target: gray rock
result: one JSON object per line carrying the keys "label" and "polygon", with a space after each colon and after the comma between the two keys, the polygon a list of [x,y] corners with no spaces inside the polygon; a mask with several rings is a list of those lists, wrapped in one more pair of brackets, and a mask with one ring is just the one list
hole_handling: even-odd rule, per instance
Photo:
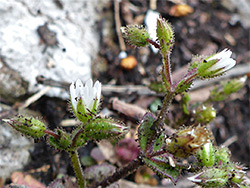
{"label": "gray rock", "polygon": [[[79,78],[84,82],[91,77],[91,62],[99,50],[98,37],[95,24],[99,16],[98,12],[104,3],[108,3],[103,0],[99,1],[76,1],[60,0],[62,7],[56,5],[55,1],[42,1],[21,0],[17,1],[0,1],[0,15],[1,19],[0,26],[0,55],[8,67],[19,74],[23,80],[29,83],[26,91],[33,93],[45,87],[41,85],[36,86],[36,76],[41,75],[59,81],[72,82]],[[58,44],[54,46],[49,46],[43,54],[43,51],[46,45],[40,43],[40,38],[37,32],[37,28],[48,22],[48,28],[52,31],[56,33]],[[68,93],[58,88],[54,88],[48,92],[48,96],[54,96],[64,98],[68,98]],[[65,47],[65,52],[62,51]]]}
{"label": "gray rock", "polygon": [[28,162],[30,154],[29,151],[33,150],[33,142],[30,140],[24,137],[19,133],[14,130],[9,126],[1,121],[0,122],[0,144],[1,142],[0,149],[0,177],[1,177],[3,181],[8,177],[10,176],[12,172],[22,169]]}

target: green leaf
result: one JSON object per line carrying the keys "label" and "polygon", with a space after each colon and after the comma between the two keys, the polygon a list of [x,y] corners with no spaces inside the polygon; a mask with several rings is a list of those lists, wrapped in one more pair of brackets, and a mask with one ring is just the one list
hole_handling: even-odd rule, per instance
{"label": "green leaf", "polygon": [[153,148],[153,152],[160,151],[158,150],[162,149],[163,145],[164,147],[165,139],[165,134],[163,133],[158,137],[157,138],[154,142]]}
{"label": "green leaf", "polygon": [[160,160],[157,162],[155,162],[145,157],[143,160],[148,167],[149,167],[155,172],[159,175],[165,178],[169,178],[175,185],[177,181],[180,176],[181,170],[179,169],[173,168],[166,160],[166,162],[162,159],[161,163]]}
{"label": "green leaf", "polygon": [[153,126],[154,123],[156,119],[152,113],[149,112],[145,114],[144,117],[143,117],[138,130],[138,134],[140,147],[144,152],[146,152],[148,147],[156,137],[156,131]]}

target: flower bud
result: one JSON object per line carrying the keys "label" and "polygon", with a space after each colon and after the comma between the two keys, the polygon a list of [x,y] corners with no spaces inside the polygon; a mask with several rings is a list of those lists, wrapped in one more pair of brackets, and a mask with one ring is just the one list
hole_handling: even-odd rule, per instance
{"label": "flower bud", "polygon": [[244,85],[247,79],[247,76],[246,75],[240,78],[234,79],[233,79],[228,82],[225,84],[224,85],[224,90],[225,94],[230,95],[232,93],[239,91]]}
{"label": "flower bud", "polygon": [[95,82],[94,87],[92,79],[89,79],[83,87],[83,83],[78,79],[76,82],[71,84],[70,89],[70,98],[71,102],[72,110],[75,115],[80,121],[85,122],[89,119],[91,119],[97,112],[99,106],[101,94],[101,83],[98,81]]}
{"label": "flower bud", "polygon": [[68,149],[71,143],[71,139],[70,135],[62,130],[58,129],[57,130],[57,134],[59,138],[55,137],[54,137],[50,135],[48,141],[49,144],[57,149],[62,150]]}
{"label": "flower bud", "polygon": [[21,115],[13,119],[9,120],[5,120],[9,125],[19,132],[26,135],[26,136],[30,136],[34,138],[40,138],[44,136],[45,135],[44,131],[46,128],[46,127],[43,122],[32,117],[25,117]]}
{"label": "flower bud", "polygon": [[211,136],[211,132],[205,127],[198,126],[196,127],[188,127],[175,133],[173,136],[166,140],[166,148],[168,152],[172,153],[175,157],[186,158],[191,155],[195,153],[202,147],[207,143],[210,142]]}
{"label": "flower bud", "polygon": [[222,187],[226,184],[228,180],[227,171],[226,169],[221,169],[214,167],[215,168],[210,168],[202,171],[202,172],[197,174],[193,176],[188,178],[191,181],[197,184],[202,186],[203,187]]}
{"label": "flower bud", "polygon": [[131,45],[139,47],[144,47],[150,44],[149,43],[149,42],[146,40],[150,38],[149,34],[143,26],[133,25],[129,25],[125,27],[121,27],[121,32],[124,39]]}
{"label": "flower bud", "polygon": [[216,164],[221,165],[226,165],[230,162],[230,158],[231,154],[229,149],[226,147],[219,147],[215,149],[215,160]]}
{"label": "flower bud", "polygon": [[216,54],[210,56],[202,61],[198,66],[197,71],[198,75],[202,78],[211,78],[216,77],[221,75],[230,69],[235,66],[236,62],[234,59],[230,58],[230,57],[232,54],[231,50],[225,49],[224,50]]}
{"label": "flower bud", "polygon": [[215,101],[220,101],[224,100],[231,94],[240,90],[244,85],[246,81],[247,77],[248,76],[243,76],[243,77],[230,80],[230,81],[225,82],[221,82],[221,85],[216,87],[211,91],[210,96],[210,100]]}
{"label": "flower bud", "polygon": [[195,111],[195,121],[197,121],[199,123],[206,124],[212,121],[216,116],[216,110],[211,106],[207,106],[201,105],[203,106],[199,106]]}
{"label": "flower bud", "polygon": [[160,44],[160,49],[163,55],[171,51],[171,49],[174,43],[174,33],[171,24],[167,22],[164,18],[159,17],[157,20],[157,29],[156,29],[158,40]]}
{"label": "flower bud", "polygon": [[238,185],[233,187],[249,187],[249,181],[247,184],[246,177],[246,171],[244,171],[244,170],[248,169],[238,164],[231,163],[230,172],[229,182],[231,182],[228,184],[236,185]]}
{"label": "flower bud", "polygon": [[213,166],[214,162],[215,162],[215,158],[213,146],[212,142],[208,142],[197,151],[197,157],[202,167],[203,166],[208,167]]}
{"label": "flower bud", "polygon": [[[75,145],[78,147],[90,140],[96,140],[98,141],[102,139],[112,139],[123,135],[127,133],[128,129],[127,127],[126,127],[122,124],[115,121],[111,119],[107,119],[99,117],[95,118],[96,119],[91,120],[84,125],[83,126],[81,129],[81,133],[78,137],[76,141],[77,144]],[[78,132],[74,133],[77,134],[77,133]]]}

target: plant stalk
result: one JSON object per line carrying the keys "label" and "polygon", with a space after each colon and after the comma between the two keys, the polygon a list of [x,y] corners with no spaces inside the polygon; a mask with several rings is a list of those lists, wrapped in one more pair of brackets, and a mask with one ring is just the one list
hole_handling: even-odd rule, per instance
{"label": "plant stalk", "polygon": [[167,92],[167,93],[164,98],[162,102],[162,107],[157,119],[154,124],[156,128],[158,128],[162,126],[163,126],[165,118],[168,112],[169,107],[175,95],[175,92]]}
{"label": "plant stalk", "polygon": [[164,54],[162,55],[163,59],[163,68],[168,81],[170,86],[171,91],[172,89],[173,84],[172,80],[171,69],[170,57],[170,53],[167,53],[165,56]]}
{"label": "plant stalk", "polygon": [[111,184],[127,176],[132,173],[140,167],[143,163],[143,162],[138,155],[138,157],[136,159],[131,162],[125,167],[121,169],[119,169],[112,175],[103,180],[103,181],[95,183],[90,186],[92,188],[96,188],[100,186],[102,187],[106,187]]}
{"label": "plant stalk", "polygon": [[85,181],[84,179],[82,170],[81,165],[79,159],[77,150],[73,151],[68,151],[69,154],[71,159],[73,168],[78,182],[79,188],[85,188]]}

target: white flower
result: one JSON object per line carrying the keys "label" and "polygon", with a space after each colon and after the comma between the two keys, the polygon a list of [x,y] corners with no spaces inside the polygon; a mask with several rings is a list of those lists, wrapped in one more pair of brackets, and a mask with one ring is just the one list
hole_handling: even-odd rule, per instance
{"label": "white flower", "polygon": [[[70,94],[72,107],[75,114],[78,118],[78,114],[84,114],[89,111],[88,110],[94,113],[95,113],[98,108],[99,102],[100,102],[101,92],[101,83],[98,81],[95,82],[94,87],[92,79],[89,79],[83,86],[83,84],[79,79],[75,82],[72,82],[71,86],[70,84]],[[78,107],[79,102],[82,102],[83,107],[84,111],[79,113],[77,110],[77,105]]]}
{"label": "white flower", "polygon": [[216,60],[218,60],[215,64],[208,69],[208,71],[217,71],[218,69],[218,72],[216,72],[217,75],[225,72],[235,66],[236,62],[235,60],[231,58],[232,53],[233,52],[228,49],[227,48],[222,51],[218,53],[207,59],[207,61]]}
{"label": "white flower", "polygon": [[235,60],[231,58],[232,52],[228,49],[224,49],[224,50],[211,56],[207,58],[198,65],[197,74],[202,78],[211,78],[222,75],[222,74],[230,69],[235,66],[236,62]]}

